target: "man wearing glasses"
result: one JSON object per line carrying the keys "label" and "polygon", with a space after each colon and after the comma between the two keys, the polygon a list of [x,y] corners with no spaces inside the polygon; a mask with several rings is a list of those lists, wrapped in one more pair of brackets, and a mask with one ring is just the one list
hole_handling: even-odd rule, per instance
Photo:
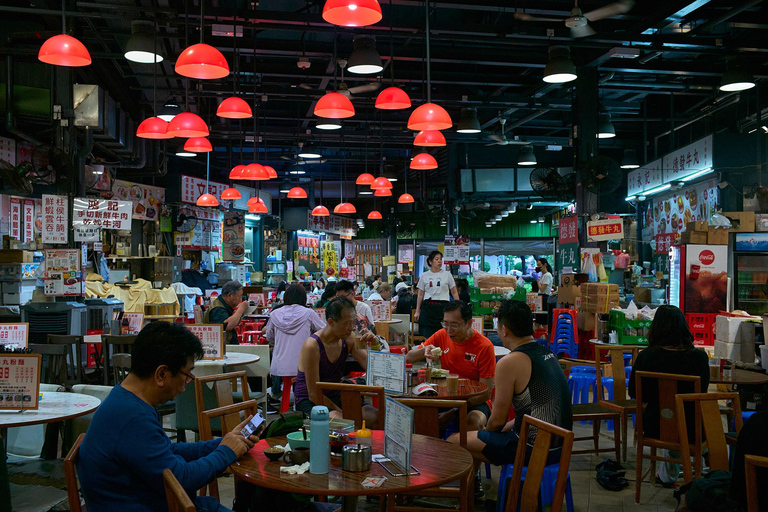
{"label": "man wearing glasses", "polygon": [[[172,443],[164,431],[155,408],[175,398],[194,380],[193,372],[195,361],[203,357],[202,345],[196,336],[182,326],[163,322],[150,322],[137,336],[131,355],[131,371],[122,383],[117,384],[95,413],[79,452],[78,471],[87,508],[93,511],[109,510],[132,511],[166,511],[167,507],[162,473],[164,469],[170,469],[189,495],[194,497],[197,490],[209,483],[252,447],[257,440],[256,436],[245,437],[240,431],[250,417],[222,438],[198,443]],[[229,511],[211,496],[201,496],[193,499],[198,511]]]}

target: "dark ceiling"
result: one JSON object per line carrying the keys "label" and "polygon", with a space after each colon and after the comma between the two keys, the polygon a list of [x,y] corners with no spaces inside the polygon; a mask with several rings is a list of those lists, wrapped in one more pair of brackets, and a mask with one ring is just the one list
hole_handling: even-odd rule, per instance
{"label": "dark ceiling", "polygon": [[[564,151],[548,158],[553,166],[573,165],[572,127],[580,122],[572,109],[577,99],[575,82],[554,86],[541,81],[549,46],[567,45],[579,70],[596,69],[599,101],[593,109],[610,111],[618,136],[599,144],[620,157],[622,148],[634,149],[649,160],[692,139],[717,130],[748,131],[756,127],[753,114],[762,108],[757,88],[743,93],[718,92],[721,76],[729,66],[746,66],[760,81],[766,77],[768,15],[761,0],[741,1],[709,0],[638,1],[629,12],[591,23],[597,34],[574,40],[564,22],[573,7],[572,0],[442,0],[430,2],[431,97],[457,120],[462,107],[475,107],[483,129],[482,135],[446,134],[450,143],[474,144],[452,152],[456,166],[467,163],[466,154],[473,154],[470,166],[484,166],[483,154],[516,153],[516,146],[484,148],[500,130],[499,118],[506,119],[506,136],[532,142],[539,153],[547,145],[563,145]],[[377,169],[383,156],[402,175],[412,147],[413,133],[405,129],[409,111],[380,111],[372,107],[378,91],[355,94],[352,99],[357,113],[337,132],[315,130],[314,102],[341,81],[336,59],[350,57],[354,35],[373,35],[386,68],[380,76],[344,75],[349,88],[380,81],[382,89],[393,82],[408,92],[415,106],[426,100],[425,3],[417,0],[380,0],[384,18],[376,25],[358,29],[342,28],[327,24],[320,16],[323,1],[279,0],[223,0],[204,3],[203,40],[223,51],[232,71],[228,78],[209,81],[187,80],[173,72],[173,63],[183,48],[200,41],[200,1],[109,0],[67,2],[68,25],[92,52],[94,65],[74,71],[76,81],[102,85],[138,121],[152,114],[155,73],[158,107],[170,99],[185,104],[208,120],[215,149],[211,160],[221,173],[240,160],[253,160],[253,130],[261,136],[259,161],[272,164],[283,176],[299,142],[311,141],[322,146],[328,162],[303,167],[327,181],[338,179],[345,162],[350,179],[363,168]],[[6,0],[1,7],[9,54],[32,61],[41,40],[29,36],[30,29],[51,35],[61,29],[60,2]],[[135,18],[153,20],[159,28],[157,42],[166,58],[159,66],[130,63],[122,56]],[[215,117],[216,105],[235,90],[257,108],[258,120],[230,121]],[[578,3],[584,12],[606,6],[610,1],[585,0]],[[516,12],[553,21],[522,21]],[[297,67],[299,57],[309,58],[309,70]],[[233,30],[235,25],[242,38],[216,34]],[[617,58],[622,51],[636,52],[638,58]],[[446,173],[439,173],[434,185],[444,184]]]}

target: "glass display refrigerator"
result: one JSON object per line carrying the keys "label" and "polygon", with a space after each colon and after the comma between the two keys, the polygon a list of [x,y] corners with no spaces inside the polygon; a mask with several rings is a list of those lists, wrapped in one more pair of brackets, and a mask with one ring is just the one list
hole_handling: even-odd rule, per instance
{"label": "glass display refrigerator", "polygon": [[759,316],[765,314],[768,310],[768,233],[742,233],[736,235],[736,241],[734,255],[734,287],[735,309],[742,310],[750,314]]}

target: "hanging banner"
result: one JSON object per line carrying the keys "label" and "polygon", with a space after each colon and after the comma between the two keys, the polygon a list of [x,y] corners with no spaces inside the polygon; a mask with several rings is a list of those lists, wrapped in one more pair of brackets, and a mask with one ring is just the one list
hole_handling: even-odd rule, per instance
{"label": "hanging banner", "polygon": [[223,244],[223,253],[222,257],[224,261],[241,262],[244,258],[244,245],[245,219],[242,211],[228,211],[224,213],[224,230],[222,234]]}
{"label": "hanging banner", "polygon": [[[129,201],[133,202],[133,219],[146,220],[154,221],[158,219],[160,205],[165,202],[165,188],[157,187],[120,180],[115,180],[112,187],[112,197],[109,199],[115,199]],[[106,194],[101,194],[106,198]]]}
{"label": "hanging banner", "polygon": [[69,211],[68,198],[65,196],[43,194],[42,199],[43,205],[42,228],[42,240],[44,244],[66,244],[68,241],[68,232],[67,228]]}
{"label": "hanging banner", "polygon": [[561,218],[559,221],[559,244],[570,244],[579,242],[578,235],[578,217],[575,216]]}
{"label": "hanging banner", "polygon": [[616,219],[609,219],[587,222],[587,235],[589,241],[597,241],[618,240],[624,238],[623,221],[620,217]]}
{"label": "hanging banner", "polygon": [[24,234],[24,242],[29,242],[34,240],[34,199],[24,199],[23,206]]}
{"label": "hanging banner", "polygon": [[469,237],[462,235],[445,235],[444,251],[443,264],[449,264],[468,265],[469,263],[470,252]]}
{"label": "hanging banner", "polygon": [[[181,198],[182,202],[195,204],[199,196],[206,193],[206,180],[183,175],[181,177]],[[229,185],[217,182],[209,181],[207,193],[214,195],[217,199],[221,201],[221,194]]]}
{"label": "hanging banner", "polygon": [[356,225],[354,219],[332,215],[320,217],[311,215],[311,211],[307,210],[307,230],[321,232],[331,233],[350,237],[356,235]]}
{"label": "hanging banner", "polygon": [[13,197],[10,199],[11,205],[11,209],[10,213],[11,217],[10,228],[10,237],[17,240],[21,240],[21,199]]}
{"label": "hanging banner", "polygon": [[75,198],[73,210],[73,225],[97,226],[105,229],[122,230],[131,230],[132,203],[128,201],[105,200],[101,199],[83,198]]}

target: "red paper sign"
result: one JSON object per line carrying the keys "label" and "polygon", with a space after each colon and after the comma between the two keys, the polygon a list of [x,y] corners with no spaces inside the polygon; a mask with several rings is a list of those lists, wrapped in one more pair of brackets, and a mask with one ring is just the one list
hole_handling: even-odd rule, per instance
{"label": "red paper sign", "polygon": [[656,245],[656,254],[669,254],[670,249],[676,235],[672,233],[666,234],[655,235]]}
{"label": "red paper sign", "polygon": [[34,222],[35,218],[34,213],[34,199],[25,199],[23,206],[24,230],[24,242],[31,242],[34,238]]}
{"label": "red paper sign", "polygon": [[573,216],[560,219],[559,226],[559,240],[560,244],[574,243],[578,243],[578,217]]}
{"label": "red paper sign", "polygon": [[621,219],[608,219],[606,220],[602,220],[590,222],[587,223],[587,230],[588,238],[596,241],[607,240],[624,239],[623,227],[623,223]]}
{"label": "red paper sign", "polygon": [[11,231],[10,236],[17,240],[21,240],[21,200],[18,198],[11,198]]}

